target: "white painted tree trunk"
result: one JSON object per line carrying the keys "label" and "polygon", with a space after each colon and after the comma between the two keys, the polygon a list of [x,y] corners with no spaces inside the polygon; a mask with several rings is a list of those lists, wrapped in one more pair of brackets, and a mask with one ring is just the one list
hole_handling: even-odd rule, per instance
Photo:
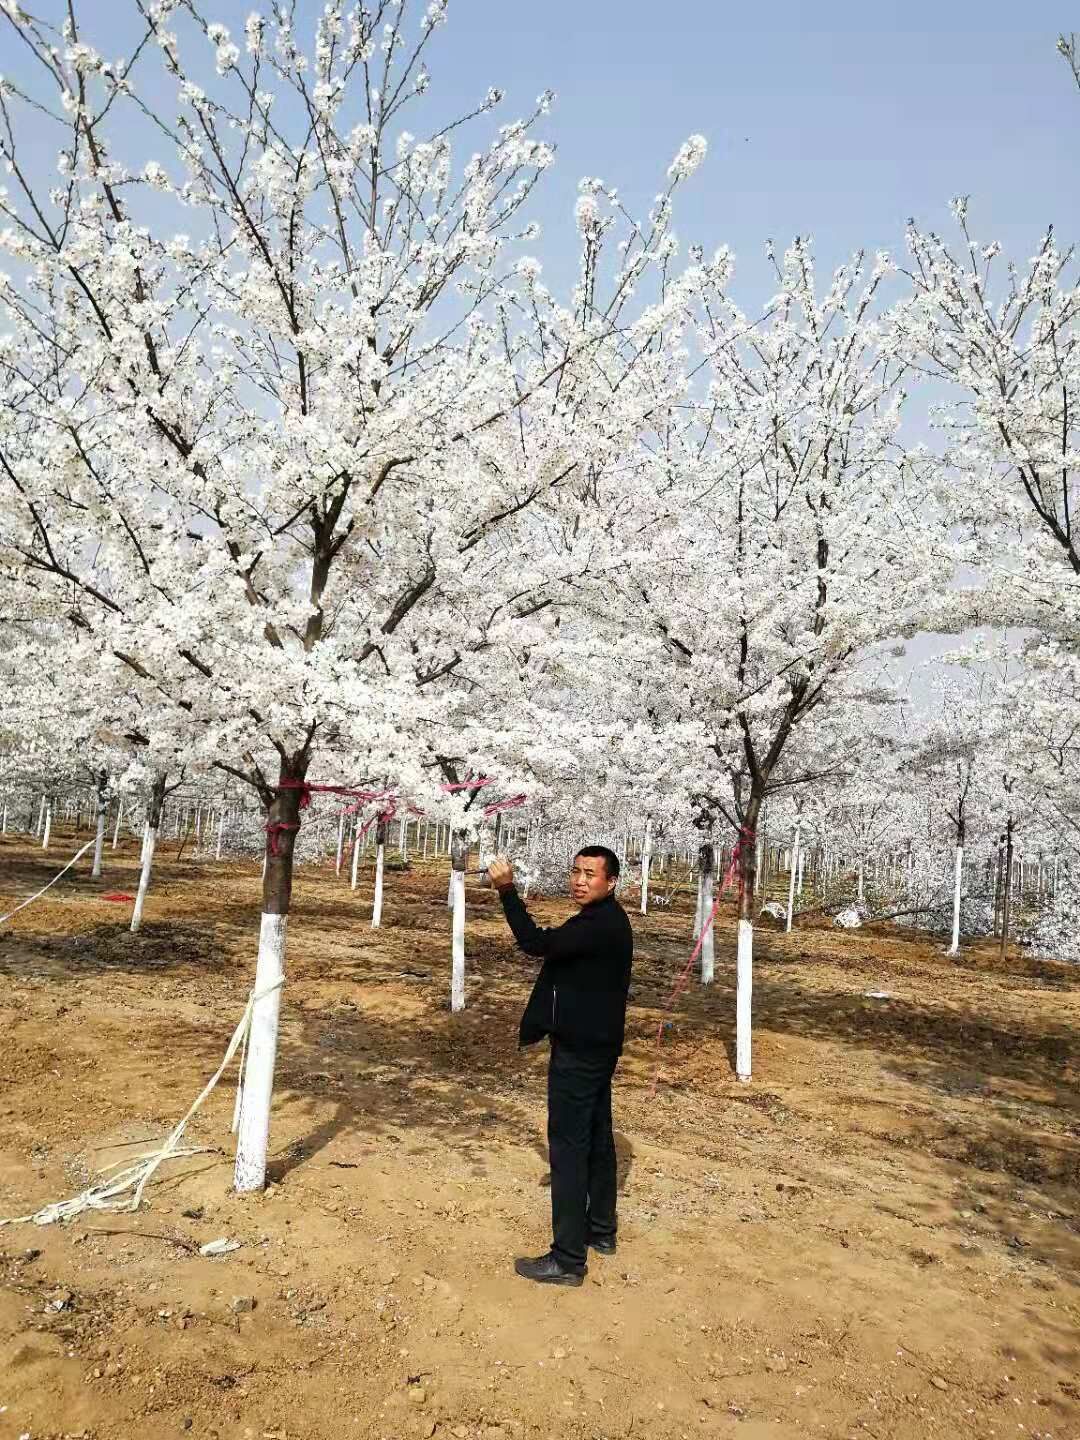
{"label": "white painted tree trunk", "polygon": [[955,851],[953,903],[952,938],[947,954],[957,955],[959,947],[963,854],[963,846],[957,845]]}
{"label": "white painted tree trunk", "polygon": [[50,802],[46,807],[42,844],[41,848],[45,850],[49,848],[51,834],[52,812],[52,806]]}
{"label": "white painted tree trunk", "polygon": [[858,861],[857,884],[857,899],[860,904],[864,901],[864,862],[861,854]]}
{"label": "white painted tree trunk", "polygon": [[373,908],[371,924],[371,928],[380,928],[381,920],[383,901],[383,882],[384,874],[385,842],[381,841],[377,845],[376,858]]}
{"label": "white painted tree trunk", "polygon": [[785,931],[791,932],[793,924],[793,916],[797,877],[801,880],[802,855],[801,850],[801,826],[796,824],[789,864],[789,887]]}
{"label": "white painted tree trunk", "polygon": [[123,812],[123,800],[121,796],[118,801],[118,805],[112,843],[113,851],[117,848]]}
{"label": "white painted tree trunk", "polygon": [[147,825],[139,883],[130,926],[131,933],[137,933],[141,926],[144,904],[149,886],[158,830]]}
{"label": "white painted tree trunk", "polygon": [[8,827],[8,804],[6,799],[3,806],[2,825],[0,828],[0,832],[6,835]]}
{"label": "white painted tree trunk", "polygon": [[468,836],[460,832],[451,832],[450,839],[451,865],[450,890],[451,928],[451,1012],[458,1012],[465,1008],[465,874],[468,862],[469,846]]}
{"label": "white painted tree trunk", "polygon": [[95,841],[93,855],[92,878],[100,878],[102,871],[102,855],[105,837],[106,817],[106,805],[103,797],[99,801]]}
{"label": "white painted tree trunk", "polygon": [[42,835],[44,828],[47,803],[47,799],[43,794],[40,805],[38,820],[34,833],[38,836]]}
{"label": "white painted tree trunk", "polygon": [[361,839],[359,821],[357,822],[353,838],[351,873],[351,890],[356,891],[358,882],[358,869],[361,850]]}
{"label": "white painted tree trunk", "polygon": [[225,812],[224,809],[219,813],[215,852],[215,858],[219,861],[222,857],[223,839],[225,819]]}
{"label": "white painted tree trunk", "polygon": [[430,822],[425,822],[423,830],[423,857],[426,861],[428,857],[430,834]]}
{"label": "white painted tree trunk", "polygon": [[339,822],[336,851],[336,875],[340,877],[343,860],[344,836],[346,818],[345,813],[343,809],[339,818]]}
{"label": "white painted tree trunk", "polygon": [[452,900],[452,943],[451,1008],[453,1012],[461,1011],[465,1005],[465,873],[463,869],[451,869]]}
{"label": "white painted tree trunk", "polygon": [[287,929],[287,916],[263,912],[261,917],[260,936],[255,982],[256,1001],[253,1008],[247,1047],[242,1098],[239,1121],[234,1183],[238,1194],[260,1190],[264,1187],[281,999],[281,985],[284,975]]}
{"label": "white painted tree trunk", "polygon": [[[709,846],[709,859],[702,867],[700,894],[700,912],[699,929],[707,925],[712,911],[714,899],[715,865],[715,852]],[[705,932],[701,943],[700,966],[701,984],[706,985],[712,984],[714,979],[715,933],[715,925],[711,924]]]}
{"label": "white painted tree trunk", "polygon": [[647,820],[645,828],[641,857],[641,888],[640,911],[643,915],[647,914],[651,857],[651,820]]}
{"label": "white painted tree trunk", "polygon": [[752,965],[753,951],[753,927],[751,921],[740,918],[738,922],[737,940],[736,1003],[736,1074],[739,1081],[748,1082],[751,1077]]}
{"label": "white painted tree trunk", "polygon": [[803,893],[804,873],[804,853],[801,847],[797,845],[798,852],[797,859],[797,895],[800,901]]}

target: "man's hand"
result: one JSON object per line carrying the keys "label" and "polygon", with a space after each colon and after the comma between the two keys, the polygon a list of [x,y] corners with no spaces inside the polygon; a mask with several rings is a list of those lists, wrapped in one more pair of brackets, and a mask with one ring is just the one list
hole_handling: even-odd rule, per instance
{"label": "man's hand", "polygon": [[514,873],[512,864],[506,857],[500,856],[495,858],[489,866],[487,873],[494,887],[501,893],[514,885]]}

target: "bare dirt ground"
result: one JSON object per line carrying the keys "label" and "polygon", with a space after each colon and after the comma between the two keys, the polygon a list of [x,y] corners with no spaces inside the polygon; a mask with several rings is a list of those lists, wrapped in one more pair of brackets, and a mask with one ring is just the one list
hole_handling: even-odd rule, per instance
{"label": "bare dirt ground", "polygon": [[[721,917],[715,986],[691,986],[662,1045],[658,1089],[653,1037],[671,981],[689,954],[690,900],[640,920],[628,1042],[615,1094],[621,1186],[619,1255],[593,1259],[582,1290],[535,1287],[512,1274],[513,1255],[540,1253],[549,1241],[542,1048],[519,1054],[515,1030],[533,968],[513,950],[491,892],[470,889],[468,1010],[450,1016],[445,861],[388,877],[385,929],[370,931],[370,872],[354,896],[329,868],[304,868],[296,885],[272,1140],[272,1187],[243,1201],[230,1193],[232,1084],[215,1090],[190,1131],[208,1152],[171,1165],[139,1214],[86,1214],[68,1226],[0,1228],[0,1438],[130,1440],[188,1434],[218,1440],[688,1436],[765,1437],[1080,1437],[1080,1075],[1077,1057],[1080,972],[977,946],[949,962],[935,940],[894,930],[762,932],[755,978],[755,1082],[741,1087],[732,1076],[733,924]],[[126,933],[131,908],[99,897],[136,884],[132,846],[108,858],[103,882],[74,873],[0,931],[0,1215],[19,1215],[79,1190],[97,1169],[166,1134],[217,1066],[253,978],[259,895],[257,866],[161,859],[141,936]],[[75,847],[60,835],[47,856],[7,836],[0,844],[0,911],[44,882]],[[226,1257],[200,1258],[198,1245],[225,1235],[243,1242]],[[537,908],[553,922],[569,909],[553,902]]]}

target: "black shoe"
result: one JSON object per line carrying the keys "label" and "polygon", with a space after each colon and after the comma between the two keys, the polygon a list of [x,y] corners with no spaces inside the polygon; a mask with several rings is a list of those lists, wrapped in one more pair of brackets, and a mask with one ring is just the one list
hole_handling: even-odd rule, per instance
{"label": "black shoe", "polygon": [[516,1258],[514,1267],[517,1274],[525,1278],[541,1283],[580,1287],[588,1270],[584,1269],[579,1273],[565,1268],[550,1252],[542,1256],[534,1258]]}
{"label": "black shoe", "polygon": [[587,1242],[588,1246],[594,1250],[597,1254],[609,1256],[615,1255],[617,1246],[615,1237],[590,1237]]}

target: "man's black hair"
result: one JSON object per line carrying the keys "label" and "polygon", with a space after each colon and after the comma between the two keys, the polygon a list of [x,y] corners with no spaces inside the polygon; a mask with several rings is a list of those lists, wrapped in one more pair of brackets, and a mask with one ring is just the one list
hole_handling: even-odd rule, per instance
{"label": "man's black hair", "polygon": [[599,858],[603,860],[607,877],[618,880],[621,868],[617,855],[609,848],[597,845],[581,847],[576,853],[576,856],[581,856],[589,858]]}

